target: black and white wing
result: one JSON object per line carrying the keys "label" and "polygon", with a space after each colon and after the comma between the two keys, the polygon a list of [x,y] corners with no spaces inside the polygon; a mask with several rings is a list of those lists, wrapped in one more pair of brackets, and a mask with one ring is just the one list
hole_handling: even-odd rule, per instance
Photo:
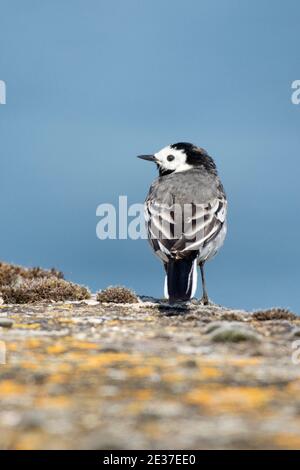
{"label": "black and white wing", "polygon": [[183,204],[179,204],[174,200],[161,202],[151,197],[151,192],[145,203],[145,216],[147,227],[149,241],[156,254],[166,263],[170,257],[177,259],[192,257],[197,257],[203,261],[213,256],[222,244],[225,237],[226,229],[226,221],[227,203],[225,195],[221,194],[207,203],[195,204],[197,203]]}

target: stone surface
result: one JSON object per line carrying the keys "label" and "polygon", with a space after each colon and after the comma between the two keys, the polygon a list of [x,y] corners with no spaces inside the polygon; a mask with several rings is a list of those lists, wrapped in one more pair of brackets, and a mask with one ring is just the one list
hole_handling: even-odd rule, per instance
{"label": "stone surface", "polygon": [[93,300],[86,303],[59,303],[28,305],[0,306],[0,316],[13,322],[10,328],[0,328],[0,449],[194,449],[285,449],[300,448],[300,351],[299,335],[300,319],[288,311],[273,309],[253,315],[216,306],[204,307],[192,302],[187,309],[183,305],[171,306],[145,298],[141,302],[131,305],[99,304]]}

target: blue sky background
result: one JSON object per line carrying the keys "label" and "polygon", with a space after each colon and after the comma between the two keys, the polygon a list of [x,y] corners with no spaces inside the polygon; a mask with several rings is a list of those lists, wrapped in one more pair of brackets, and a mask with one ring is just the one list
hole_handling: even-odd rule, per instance
{"label": "blue sky background", "polygon": [[207,267],[208,289],[212,299],[225,305],[250,309],[275,305],[285,306],[300,312],[299,177],[299,127],[300,107],[291,104],[291,82],[300,78],[299,39],[300,3],[296,0],[278,1],[254,0],[151,0],[54,0],[43,2],[36,0],[0,0],[0,78],[7,83],[7,104],[0,107],[1,184],[0,189],[0,259],[25,265],[55,266],[63,270],[68,278],[88,285],[94,290],[113,284],[125,284],[140,293],[161,296],[163,286],[163,269],[145,241],[99,241],[96,237],[96,206],[102,202],[117,203],[119,194],[128,194],[129,203],[142,202],[155,175],[155,168],[134,158],[141,153],[151,153],[170,143],[190,141],[206,148],[216,161],[229,198],[229,231],[223,250]]}

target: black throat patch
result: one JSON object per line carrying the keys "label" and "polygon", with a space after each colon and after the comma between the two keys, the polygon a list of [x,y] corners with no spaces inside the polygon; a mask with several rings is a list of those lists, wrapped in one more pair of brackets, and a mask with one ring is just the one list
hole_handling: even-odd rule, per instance
{"label": "black throat patch", "polygon": [[176,170],[174,169],[175,170],[170,170],[162,168],[159,164],[155,164],[157,165],[157,168],[159,172],[159,176],[162,177],[160,176],[165,176],[170,174],[174,172]]}

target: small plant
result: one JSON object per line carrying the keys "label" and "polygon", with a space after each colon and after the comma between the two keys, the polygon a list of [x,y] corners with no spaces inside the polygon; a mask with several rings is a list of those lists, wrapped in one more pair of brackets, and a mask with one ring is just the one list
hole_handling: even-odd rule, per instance
{"label": "small plant", "polygon": [[42,301],[47,301],[84,300],[90,298],[90,292],[84,287],[64,280],[56,277],[45,277],[45,278],[26,280],[19,285],[13,286],[1,286],[1,294],[5,303],[14,303],[18,304],[31,303]]}
{"label": "small plant", "polygon": [[24,268],[20,266],[6,263],[0,262],[0,287],[3,286],[12,285],[22,280],[29,280],[55,277],[59,279],[63,279],[63,273],[52,268],[51,270],[46,270],[39,267],[28,268]]}
{"label": "small plant", "polygon": [[51,301],[82,300],[90,298],[90,292],[86,288],[64,280],[63,273],[55,269],[47,270],[37,267],[27,269],[17,265],[0,262],[0,302],[9,303],[16,303],[20,304],[37,302],[42,301]]}
{"label": "small plant", "polygon": [[135,293],[131,290],[127,288],[120,286],[111,286],[97,293],[97,301],[104,303],[138,303],[138,298]]}
{"label": "small plant", "polygon": [[295,314],[286,309],[278,308],[272,308],[272,309],[257,311],[252,314],[254,319],[260,321],[281,320],[293,320],[298,318]]}

